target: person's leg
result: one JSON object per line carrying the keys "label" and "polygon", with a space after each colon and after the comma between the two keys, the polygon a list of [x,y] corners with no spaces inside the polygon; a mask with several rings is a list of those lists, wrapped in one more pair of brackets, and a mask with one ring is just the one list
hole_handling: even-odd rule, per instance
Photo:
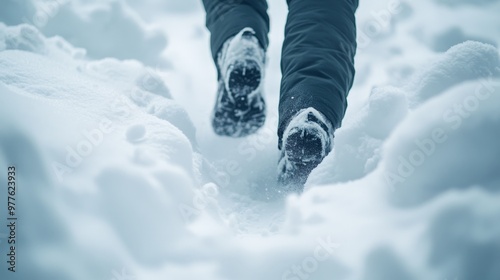
{"label": "person's leg", "polygon": [[268,44],[269,20],[267,13],[267,0],[203,0],[207,15],[207,26],[211,33],[211,46],[212,54],[218,73],[218,89],[217,98],[212,117],[212,123],[215,133],[223,136],[240,137],[256,132],[265,123],[265,112],[266,108],[263,96],[263,87],[262,83],[264,75],[265,54]]}
{"label": "person's leg", "polygon": [[303,109],[310,107],[314,108],[323,114],[331,123],[334,129],[340,127],[347,105],[346,99],[354,78],[354,58],[356,47],[356,28],[354,14],[358,5],[358,0],[288,0],[289,12],[285,30],[285,40],[283,45],[281,66],[283,75],[281,85],[279,111],[280,118],[278,132],[280,143],[284,131],[293,116]]}
{"label": "person's leg", "polygon": [[266,50],[268,46],[269,21],[269,17],[267,13],[268,6],[266,0],[203,0],[206,13],[206,25],[211,34],[211,50],[214,61],[217,65],[217,57],[222,48],[223,44],[230,38],[234,36],[246,27],[252,28],[262,48]]}
{"label": "person's leg", "polygon": [[280,94],[279,114],[280,118],[278,127],[279,147],[282,151],[278,169],[279,173],[278,179],[281,184],[293,191],[301,191],[310,173],[333,148],[333,134],[335,129],[340,127],[347,105],[346,99],[354,78],[354,58],[356,47],[356,30],[354,14],[358,5],[358,0],[288,0],[289,12],[285,30],[285,39],[282,51],[282,78]]}

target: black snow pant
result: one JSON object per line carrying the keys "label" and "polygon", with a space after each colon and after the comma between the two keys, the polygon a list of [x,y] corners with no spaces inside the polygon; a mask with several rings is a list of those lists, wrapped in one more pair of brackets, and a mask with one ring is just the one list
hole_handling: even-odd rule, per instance
{"label": "black snow pant", "polygon": [[[293,116],[302,109],[312,107],[321,112],[332,124],[336,128],[340,127],[347,105],[347,95],[352,86],[355,72],[354,67],[354,57],[356,49],[356,27],[354,15],[358,5],[358,0],[287,0],[289,12],[285,30],[285,39],[283,45],[281,63],[282,77],[280,93],[278,134],[280,147],[284,130]],[[256,32],[256,36],[264,49],[268,48],[269,17],[267,13],[267,0],[203,0],[206,12],[206,24],[211,34],[211,48],[214,62],[224,42],[245,27],[251,27]]]}

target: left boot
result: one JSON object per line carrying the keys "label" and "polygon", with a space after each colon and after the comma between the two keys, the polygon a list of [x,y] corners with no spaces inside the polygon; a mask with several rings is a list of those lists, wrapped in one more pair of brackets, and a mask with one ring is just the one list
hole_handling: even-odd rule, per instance
{"label": "left boot", "polygon": [[266,105],[263,96],[263,84],[265,61],[265,52],[254,35],[254,31],[250,28],[244,28],[235,36],[227,40],[218,56],[219,82],[217,99],[213,113],[212,120],[212,125],[215,133],[222,136],[241,137],[254,133],[264,125]]}
{"label": "left boot", "polygon": [[302,192],[305,184],[312,170],[317,167],[333,148],[333,136],[334,130],[331,124],[320,112],[313,108],[308,108],[300,111],[290,122],[284,132],[281,148],[281,156],[278,165],[278,183],[285,193],[290,192]]}

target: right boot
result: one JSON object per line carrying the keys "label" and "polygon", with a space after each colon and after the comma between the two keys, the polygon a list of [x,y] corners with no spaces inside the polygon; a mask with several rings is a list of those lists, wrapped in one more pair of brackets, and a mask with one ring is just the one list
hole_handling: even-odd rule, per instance
{"label": "right boot", "polygon": [[326,117],[314,108],[309,107],[298,112],[292,119],[285,130],[283,136],[281,148],[281,154],[278,166],[278,184],[281,191],[285,193],[295,192],[301,193],[308,178],[313,169],[317,167],[323,160],[333,149],[334,129],[330,122],[326,118]]}
{"label": "right boot", "polygon": [[266,106],[263,96],[263,84],[265,61],[265,52],[259,43],[258,39],[254,36],[255,32],[250,28],[244,28],[235,36],[226,41],[218,55],[217,64],[219,72],[218,90],[216,103],[213,111],[212,120],[212,125],[215,133],[222,136],[239,137],[243,137],[254,133],[264,125]]}

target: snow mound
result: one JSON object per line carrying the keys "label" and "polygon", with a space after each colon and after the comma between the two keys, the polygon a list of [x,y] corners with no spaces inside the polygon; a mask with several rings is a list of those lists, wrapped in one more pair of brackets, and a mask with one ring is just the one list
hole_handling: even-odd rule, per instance
{"label": "snow mound", "polygon": [[[384,141],[403,120],[409,115],[414,116],[416,110],[430,98],[441,95],[446,90],[468,80],[486,79],[483,83],[487,87],[486,91],[492,90],[493,77],[498,77],[500,72],[500,59],[497,51],[493,46],[475,42],[467,42],[455,46],[445,53],[434,62],[414,75],[407,85],[400,88],[389,86],[373,88],[366,104],[347,127],[343,127],[337,131],[335,141],[335,149],[313,173],[308,181],[308,185],[314,185],[337,182],[342,182],[360,178],[374,170],[380,159],[381,148]],[[476,103],[471,103],[471,110],[475,109]],[[479,93],[477,99],[483,96]],[[446,115],[448,119],[454,117]],[[461,106],[469,106],[469,103]]]}
{"label": "snow mound", "polygon": [[427,68],[417,75],[409,85],[405,88],[408,93],[410,100],[410,107],[414,108],[426,100],[438,94],[452,86],[463,81],[471,80],[484,77],[493,76],[499,77],[500,73],[500,60],[498,50],[493,46],[477,42],[469,41],[455,46],[449,49],[441,58],[427,66]]}
{"label": "snow mound", "polygon": [[500,136],[500,115],[496,104],[500,101],[500,81],[488,79],[465,83],[452,88],[426,103],[414,111],[398,127],[384,145],[381,166],[385,167],[386,177],[390,184],[397,188],[393,196],[399,204],[408,205],[420,204],[448,189],[461,189],[479,185],[491,191],[496,191],[500,178],[497,171],[500,167],[498,159],[500,148],[495,144]]}
{"label": "snow mound", "polygon": [[10,25],[26,23],[36,27],[47,36],[60,36],[75,46],[86,49],[88,56],[95,59],[110,57],[121,59],[135,59],[153,67],[165,67],[169,65],[167,60],[161,55],[167,44],[167,36],[157,28],[149,26],[131,9],[126,2],[117,0],[103,1],[98,2],[58,0],[49,1],[27,0],[25,1],[6,1],[5,6],[0,13],[0,20]]}

